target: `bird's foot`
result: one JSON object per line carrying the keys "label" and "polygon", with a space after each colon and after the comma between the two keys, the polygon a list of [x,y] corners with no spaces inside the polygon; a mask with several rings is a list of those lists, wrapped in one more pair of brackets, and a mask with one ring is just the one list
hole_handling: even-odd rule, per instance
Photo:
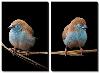
{"label": "bird's foot", "polygon": [[29,51],[25,51],[17,50],[17,54],[18,53],[22,55],[29,56],[29,54],[30,56]]}

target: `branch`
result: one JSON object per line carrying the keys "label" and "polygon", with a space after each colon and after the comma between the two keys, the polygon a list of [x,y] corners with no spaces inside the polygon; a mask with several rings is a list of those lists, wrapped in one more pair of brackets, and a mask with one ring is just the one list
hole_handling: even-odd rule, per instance
{"label": "branch", "polygon": [[31,58],[26,57],[19,53],[11,51],[13,50],[8,48],[2,43],[2,45],[3,47],[14,55],[15,55],[20,58],[24,60],[33,65],[39,66],[43,68],[48,70],[48,68],[36,62],[35,61],[30,59]]}
{"label": "branch", "polygon": [[[48,54],[48,52],[31,52],[27,51],[29,52],[25,51],[22,51],[17,53],[27,56],[35,54]],[[17,49],[17,51],[18,51],[18,50]]]}
{"label": "branch", "polygon": [[[66,51],[68,52],[63,51],[59,51],[51,52],[51,54],[52,54],[65,55],[67,52],[67,55],[74,56],[84,56],[79,53],[81,53],[80,50],[73,50],[71,51]],[[94,50],[83,50],[82,54],[83,53],[86,53],[97,52],[97,49],[92,49]]]}

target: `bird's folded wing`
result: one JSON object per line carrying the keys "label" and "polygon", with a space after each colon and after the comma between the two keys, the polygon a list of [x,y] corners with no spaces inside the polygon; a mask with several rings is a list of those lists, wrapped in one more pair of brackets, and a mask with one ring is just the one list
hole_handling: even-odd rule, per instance
{"label": "bird's folded wing", "polygon": [[64,29],[64,31],[62,33],[62,39],[65,39],[67,35],[66,35],[68,32],[68,24]]}

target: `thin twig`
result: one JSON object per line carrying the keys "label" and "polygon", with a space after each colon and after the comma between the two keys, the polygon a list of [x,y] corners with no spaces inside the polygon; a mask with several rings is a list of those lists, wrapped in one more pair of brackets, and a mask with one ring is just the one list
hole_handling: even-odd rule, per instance
{"label": "thin twig", "polygon": [[[48,52],[29,52],[25,51],[21,51],[17,53],[27,56],[35,54],[48,54]],[[27,53],[28,53],[28,54],[27,55]]]}
{"label": "thin twig", "polygon": [[31,59],[24,56],[23,55],[16,52],[12,52],[12,50],[8,48],[2,43],[2,45],[5,49],[9,51],[14,55],[15,55],[20,58],[32,64],[33,65],[37,65],[43,68],[48,70],[48,68],[38,63],[33,60],[31,60]]}
{"label": "thin twig", "polygon": [[[71,51],[67,51],[65,54],[65,51],[59,51],[51,52],[51,54],[52,54],[65,55],[67,52],[67,55],[74,56],[84,56],[79,53],[81,53],[80,50],[73,50]],[[88,53],[93,52],[97,52],[97,49],[92,49],[94,50],[83,50],[82,54],[83,53]]]}
{"label": "thin twig", "polygon": [[48,54],[48,52],[30,52],[30,54]]}

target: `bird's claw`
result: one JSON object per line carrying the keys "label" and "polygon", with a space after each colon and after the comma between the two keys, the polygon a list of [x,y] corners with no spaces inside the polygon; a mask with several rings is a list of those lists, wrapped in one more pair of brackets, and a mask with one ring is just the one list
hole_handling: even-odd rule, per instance
{"label": "bird's claw", "polygon": [[17,54],[18,53],[22,55],[29,56],[30,55],[28,51],[23,51],[17,50]]}
{"label": "bird's claw", "polygon": [[13,56],[15,55],[16,51],[16,49],[14,48],[9,48],[8,50],[11,52]]}

